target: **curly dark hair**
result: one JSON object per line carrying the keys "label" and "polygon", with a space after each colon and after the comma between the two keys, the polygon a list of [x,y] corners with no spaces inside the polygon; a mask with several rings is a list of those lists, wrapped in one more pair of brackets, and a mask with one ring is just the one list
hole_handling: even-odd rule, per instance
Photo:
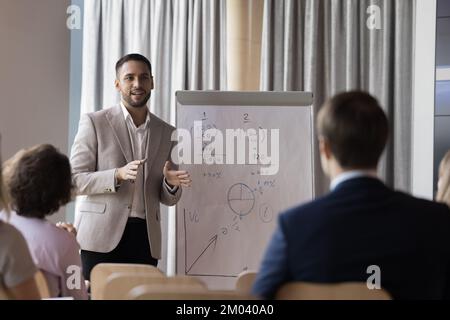
{"label": "curly dark hair", "polygon": [[43,144],[19,152],[5,164],[4,170],[5,174],[6,186],[9,193],[12,208],[16,211],[18,215],[43,219],[45,216],[50,215],[58,210],[62,206],[68,203],[71,199],[71,195],[73,187],[72,183],[70,162],[66,156],[58,151],[53,145]]}

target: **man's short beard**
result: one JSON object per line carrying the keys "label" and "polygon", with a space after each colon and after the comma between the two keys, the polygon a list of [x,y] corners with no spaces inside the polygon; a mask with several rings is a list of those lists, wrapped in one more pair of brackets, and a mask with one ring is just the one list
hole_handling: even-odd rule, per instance
{"label": "man's short beard", "polygon": [[130,106],[134,108],[141,108],[147,105],[147,103],[151,96],[151,92],[149,92],[147,96],[142,100],[142,102],[137,103],[133,101],[130,97],[123,97],[123,98],[127,103]]}

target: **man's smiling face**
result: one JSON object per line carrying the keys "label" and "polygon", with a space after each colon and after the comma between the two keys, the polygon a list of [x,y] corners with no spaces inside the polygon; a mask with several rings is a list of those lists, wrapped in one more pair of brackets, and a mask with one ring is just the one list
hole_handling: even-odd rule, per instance
{"label": "man's smiling face", "polygon": [[153,78],[147,66],[144,62],[131,60],[124,63],[118,71],[117,78],[115,81],[115,85],[120,94],[125,107],[140,108],[145,106],[150,98],[151,92],[154,87]]}

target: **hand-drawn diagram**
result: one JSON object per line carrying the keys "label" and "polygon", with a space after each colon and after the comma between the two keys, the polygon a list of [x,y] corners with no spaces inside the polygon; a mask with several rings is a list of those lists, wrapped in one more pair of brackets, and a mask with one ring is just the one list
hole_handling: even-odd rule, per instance
{"label": "hand-drawn diagram", "polygon": [[[310,110],[285,107],[278,108],[222,106],[185,106],[177,113],[177,126],[191,131],[199,139],[211,140],[207,130],[216,129],[224,134],[223,148],[212,149],[203,141],[202,148],[194,149],[202,154],[204,164],[184,164],[179,168],[189,172],[193,181],[192,187],[184,189],[182,197],[177,205],[177,248],[176,257],[177,273],[198,277],[212,289],[232,289],[237,276],[244,270],[256,270],[276,225],[276,218],[279,213],[287,208],[312,197],[312,172],[311,115]],[[258,144],[250,142],[266,141],[269,151],[270,129],[291,128],[280,133],[279,166],[279,171],[273,175],[266,175],[262,173],[264,166],[261,156],[271,157],[273,153],[261,151]],[[238,155],[237,135],[232,149],[228,149],[225,133],[228,128],[231,132],[240,129],[253,133],[245,138],[246,156],[246,164],[237,163]],[[228,153],[235,163],[209,161],[205,160],[220,156],[225,160]],[[250,163],[251,157],[256,155],[258,161]]]}
{"label": "hand-drawn diagram", "polygon": [[[234,215],[223,221],[224,223],[219,227],[217,232],[213,232],[204,243],[201,248],[197,248],[195,253],[190,251],[195,249],[190,247],[190,242],[188,238],[188,233],[193,224],[198,224],[200,221],[198,210],[189,210],[183,209],[183,223],[185,239],[184,268],[184,274],[192,276],[232,277],[236,277],[239,273],[231,274],[216,273],[210,274],[206,272],[195,272],[200,268],[196,268],[198,264],[202,264],[202,259],[209,255],[213,255],[219,241],[226,242],[228,237],[233,236],[232,233],[241,233],[240,225],[246,222],[255,223],[255,220],[250,219],[252,212],[255,212],[255,216],[259,217],[259,220],[265,224],[269,224],[273,221],[274,212],[273,208],[267,203],[262,204],[259,208],[259,215],[256,211],[256,207],[257,199],[253,190],[259,190],[255,187],[253,188],[242,182],[231,185],[228,189],[227,196],[228,207]],[[270,183],[257,180],[257,185],[264,185],[267,187],[271,185]],[[238,271],[244,271],[249,268],[245,262],[245,266]],[[259,193],[263,194],[262,190],[262,186]]]}
{"label": "hand-drawn diagram", "polygon": [[255,197],[252,190],[246,184],[242,183],[237,183],[230,187],[227,198],[228,204],[231,210],[240,217],[245,216],[250,213],[253,208],[255,204]]}
{"label": "hand-drawn diagram", "polygon": [[260,208],[259,212],[259,216],[262,222],[266,223],[270,223],[273,220],[274,214],[273,208],[268,204],[263,204]]}
{"label": "hand-drawn diagram", "polygon": [[[197,262],[211,246],[213,251],[214,250],[216,245],[218,236],[217,234],[212,237],[209,241],[209,242],[199,255],[192,263],[188,263],[187,259],[188,255],[187,237],[187,233],[185,232],[185,244],[186,242],[185,251],[185,274],[189,276],[189,273],[193,267]],[[186,212],[184,212],[184,229],[187,230],[186,223]]]}

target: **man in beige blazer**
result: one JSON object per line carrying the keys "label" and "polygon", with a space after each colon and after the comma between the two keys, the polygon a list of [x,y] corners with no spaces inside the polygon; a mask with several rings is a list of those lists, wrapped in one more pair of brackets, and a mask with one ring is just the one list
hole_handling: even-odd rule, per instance
{"label": "man in beige blazer", "polygon": [[182,186],[189,186],[191,182],[189,174],[184,171],[173,170],[170,157],[174,144],[171,140],[171,135],[175,128],[166,123],[148,111],[147,103],[154,86],[150,62],[143,56],[136,54],[123,56],[116,64],[116,77],[115,85],[121,96],[120,105],[89,114],[83,115],[71,152],[71,162],[77,195],[86,195],[77,203],[75,222],[77,230],[77,239],[80,243],[84,277],[89,280],[90,272],[96,264],[103,262],[156,264],[161,255],[160,203],[170,206],[175,205],[180,198]]}

